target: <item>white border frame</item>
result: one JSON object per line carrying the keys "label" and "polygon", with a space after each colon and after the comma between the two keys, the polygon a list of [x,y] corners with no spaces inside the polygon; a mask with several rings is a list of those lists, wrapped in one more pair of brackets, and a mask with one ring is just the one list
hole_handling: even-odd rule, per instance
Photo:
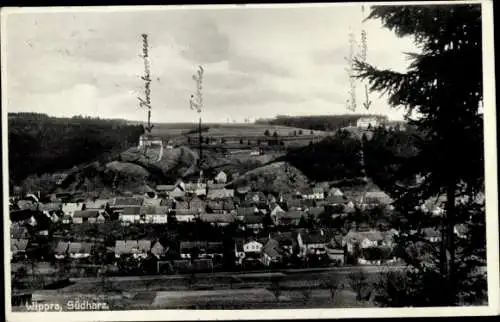
{"label": "white border frame", "polygon": [[[394,5],[478,3],[482,5],[483,51],[484,121],[485,168],[486,204],[488,305],[473,307],[421,308],[358,308],[263,310],[160,310],[134,311],[65,312],[11,312],[10,289],[10,269],[4,270],[6,292],[5,297],[6,317],[8,321],[29,321],[38,320],[59,321],[132,321],[148,319],[152,321],[171,320],[187,321],[192,320],[240,320],[338,318],[418,317],[445,316],[482,316],[499,314],[500,269],[499,264],[498,211],[497,167],[496,154],[490,151],[496,151],[496,129],[493,18],[493,1],[438,1],[432,2],[404,1],[402,2],[366,2],[366,4],[375,5],[389,4]],[[7,25],[6,21],[10,14],[50,12],[97,12],[105,10],[119,11],[184,10],[189,9],[204,10],[246,8],[307,7],[330,6],[358,6],[364,3],[314,3],[309,4],[263,4],[231,5],[193,5],[171,6],[113,7],[64,7],[42,8],[1,8],[1,32],[4,33]],[[8,213],[8,158],[7,103],[5,91],[2,91],[2,146],[3,156],[4,214]],[[8,216],[4,216],[4,263],[10,263],[9,253],[10,245],[10,223]],[[6,88],[5,37],[1,37],[2,88]]]}

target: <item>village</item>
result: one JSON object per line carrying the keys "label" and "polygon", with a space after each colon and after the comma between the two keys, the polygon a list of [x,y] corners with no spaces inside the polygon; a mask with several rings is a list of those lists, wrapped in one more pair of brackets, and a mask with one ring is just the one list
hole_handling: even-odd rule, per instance
{"label": "village", "polygon": [[[172,185],[157,185],[156,190],[140,195],[119,196],[109,199],[67,201],[64,194],[50,196],[53,202],[41,203],[36,195],[32,194],[18,200],[11,198],[10,212],[11,228],[11,260],[17,263],[50,262],[55,267],[61,263],[79,263],[80,267],[100,265],[114,267],[116,275],[168,274],[202,272],[294,268],[351,265],[385,265],[398,262],[395,239],[399,232],[382,215],[375,221],[359,221],[359,213],[392,213],[391,198],[381,191],[345,192],[324,182],[289,194],[272,195],[245,187],[227,188],[228,175],[221,170],[216,177],[204,182],[178,182]],[[424,233],[429,242],[438,243],[440,234],[434,228],[425,228]],[[135,228],[144,228],[142,232],[129,239],[125,231]],[[113,236],[116,226],[123,230],[121,235]],[[174,237],[164,238],[169,231],[175,231]],[[438,216],[441,210],[437,207],[431,210]]]}

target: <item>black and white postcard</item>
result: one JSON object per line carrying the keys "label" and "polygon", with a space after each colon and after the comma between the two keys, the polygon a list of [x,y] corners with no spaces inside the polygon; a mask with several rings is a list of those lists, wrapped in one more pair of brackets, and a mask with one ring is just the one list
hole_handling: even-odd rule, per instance
{"label": "black and white postcard", "polygon": [[221,5],[3,8],[1,16],[3,189],[6,299],[7,320],[90,321],[269,319],[494,315],[498,313],[499,293],[498,199],[492,1],[450,1],[441,2]]}

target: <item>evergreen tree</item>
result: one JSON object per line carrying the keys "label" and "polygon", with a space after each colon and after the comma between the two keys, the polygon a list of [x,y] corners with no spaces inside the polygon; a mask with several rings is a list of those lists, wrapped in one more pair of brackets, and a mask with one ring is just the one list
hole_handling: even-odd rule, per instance
{"label": "evergreen tree", "polygon": [[[446,195],[445,211],[440,225],[442,240],[440,247],[436,252],[435,266],[424,266],[421,261],[413,261],[414,270],[410,278],[414,287],[420,287],[419,293],[425,297],[415,297],[415,305],[455,305],[464,300],[462,295],[471,285],[469,275],[477,265],[484,265],[484,259],[468,262],[468,269],[461,268],[464,258],[471,256],[471,250],[466,251],[456,240],[454,227],[473,213],[474,201],[484,188],[483,116],[480,107],[482,100],[482,55],[481,32],[481,5],[453,5],[411,6],[379,6],[372,9],[368,19],[380,19],[385,27],[393,31],[399,36],[412,36],[421,53],[408,53],[411,63],[406,74],[388,70],[382,70],[362,62],[356,61],[358,77],[368,80],[371,90],[385,92],[389,94],[389,104],[394,107],[405,106],[410,126],[416,126],[423,134],[417,155],[403,164],[398,172],[399,179],[413,177],[417,174],[423,175],[425,179],[420,185],[394,191],[397,201],[397,207],[415,218],[415,208],[431,197]],[[457,199],[467,195],[472,202],[458,210]],[[400,238],[399,243],[409,243],[408,238]],[[475,227],[482,227],[480,221],[470,224]],[[476,218],[484,217],[480,211],[474,214]],[[479,242],[475,246],[484,249],[486,245]],[[418,119],[411,118],[415,111],[420,115]],[[412,220],[415,226],[419,220]],[[436,284],[441,287],[431,289]]]}

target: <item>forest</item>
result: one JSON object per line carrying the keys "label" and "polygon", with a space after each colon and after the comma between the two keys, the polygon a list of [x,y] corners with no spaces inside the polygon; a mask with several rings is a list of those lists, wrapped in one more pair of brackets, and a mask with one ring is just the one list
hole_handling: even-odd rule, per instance
{"label": "forest", "polygon": [[137,144],[139,136],[144,132],[142,125],[129,125],[123,120],[113,120],[85,117],[59,118],[37,113],[9,113],[8,118],[9,176],[11,183],[17,184],[29,176],[61,171],[90,162],[107,160],[113,155]]}
{"label": "forest", "polygon": [[323,131],[334,131],[350,125],[356,125],[357,120],[361,117],[373,116],[381,119],[385,122],[388,118],[386,116],[374,115],[348,114],[343,115],[327,115],[305,116],[278,116],[274,119],[268,120],[257,120],[255,124],[265,124],[286,126]]}

